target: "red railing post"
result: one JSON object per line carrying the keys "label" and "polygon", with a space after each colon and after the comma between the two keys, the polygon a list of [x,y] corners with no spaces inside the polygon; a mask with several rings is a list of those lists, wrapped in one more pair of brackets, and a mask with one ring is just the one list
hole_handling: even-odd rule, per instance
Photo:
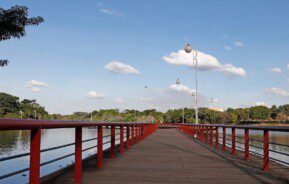
{"label": "red railing post", "polygon": [[202,130],[202,135],[201,138],[202,136],[201,140],[204,141],[204,126],[201,126]]}
{"label": "red railing post", "polygon": [[215,148],[218,149],[219,145],[219,135],[218,131],[219,133],[218,128],[216,125],[215,129],[216,127],[215,141]]}
{"label": "red railing post", "polygon": [[110,151],[111,159],[114,159],[115,157],[115,125],[112,125],[111,128],[111,144]]}
{"label": "red railing post", "polygon": [[249,129],[245,129],[245,136],[244,134],[245,142],[245,160],[249,160]]}
{"label": "red railing post", "polygon": [[234,155],[236,154],[235,143],[235,129],[236,128],[232,127],[232,145],[231,149],[232,147],[231,154]]}
{"label": "red railing post", "polygon": [[222,133],[223,137],[222,150],[225,151],[226,149],[226,129],[227,128],[223,127],[223,133],[222,131],[223,135]]}
{"label": "red railing post", "polygon": [[143,138],[144,134],[144,125],[141,125],[141,140],[143,140],[144,136]]}
{"label": "red railing post", "polygon": [[123,154],[124,152],[124,130],[123,125],[120,125],[120,154]]}
{"label": "red railing post", "polygon": [[131,128],[131,145],[135,144],[134,143],[134,125],[132,125]]}
{"label": "red railing post", "polygon": [[74,174],[74,182],[75,184],[79,184],[82,183],[82,127],[76,127],[75,130],[75,157]]}
{"label": "red railing post", "polygon": [[208,139],[208,131],[207,126],[204,127],[205,135],[205,143],[207,143]]}
{"label": "red railing post", "polygon": [[39,184],[40,182],[40,156],[41,138],[41,128],[31,129],[30,144],[30,166],[29,179],[29,183],[32,184]]}
{"label": "red railing post", "polygon": [[138,125],[136,125],[135,128],[135,143],[138,143],[138,136],[139,138],[138,131]]}
{"label": "red railing post", "polygon": [[213,133],[213,127],[211,125],[210,130],[210,142],[209,140],[210,144],[211,145],[212,145]]}
{"label": "red railing post", "polygon": [[130,145],[130,129],[128,124],[126,127],[126,149],[129,149]]}
{"label": "red railing post", "polygon": [[264,139],[264,145],[263,149],[264,153],[262,154],[264,154],[263,163],[263,167],[264,171],[268,171],[269,169],[269,132],[268,130],[264,130],[264,136],[263,141]]}
{"label": "red railing post", "polygon": [[97,141],[97,169],[101,170],[100,169],[102,168],[102,164],[103,150],[103,126],[98,126]]}

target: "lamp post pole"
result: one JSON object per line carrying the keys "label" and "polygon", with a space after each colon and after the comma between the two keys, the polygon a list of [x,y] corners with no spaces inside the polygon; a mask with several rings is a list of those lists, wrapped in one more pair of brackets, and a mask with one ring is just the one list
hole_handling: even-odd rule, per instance
{"label": "lamp post pole", "polygon": [[[182,108],[182,122],[184,125],[184,111],[183,98],[183,94],[181,94],[181,98],[182,102],[181,100]],[[181,84],[181,80],[179,79],[177,79],[176,82],[177,85],[180,85]]]}
{"label": "lamp post pole", "polygon": [[[198,54],[196,50],[195,53],[193,60],[194,61],[196,66],[195,69],[195,80],[196,78],[195,85],[196,83],[195,89],[196,87],[195,102],[196,106],[195,113],[196,116],[195,123],[196,124],[200,123],[198,121],[198,95],[199,97],[198,92],[198,63],[197,54]],[[184,49],[186,53],[191,53],[192,51],[193,50],[191,45],[190,44],[186,44]]]}

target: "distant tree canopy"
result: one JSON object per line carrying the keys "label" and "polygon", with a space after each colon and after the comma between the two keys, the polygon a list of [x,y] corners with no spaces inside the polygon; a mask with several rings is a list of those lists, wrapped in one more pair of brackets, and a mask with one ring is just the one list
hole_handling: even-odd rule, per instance
{"label": "distant tree canopy", "polygon": [[[28,8],[25,6],[14,6],[9,9],[6,10],[0,7],[0,41],[8,40],[9,39],[14,38],[18,38],[18,39],[26,35],[25,28],[30,25],[37,25],[44,21],[42,17],[38,16],[36,17],[28,18]],[[6,66],[7,65],[9,61],[6,59],[0,59],[0,67]]]}
{"label": "distant tree canopy", "polygon": [[[118,109],[106,109],[94,110],[90,112],[75,112],[71,114],[64,115],[58,114],[48,114],[46,110],[34,100],[24,99],[20,101],[19,97],[4,93],[0,93],[0,118],[6,118],[43,119],[66,120],[98,121],[113,122],[131,122],[135,121],[140,122],[163,122],[182,123],[182,109],[170,109],[165,112],[161,112],[154,109],[149,109],[141,111],[133,109],[126,109],[122,111]],[[212,124],[236,124],[249,123],[276,122],[289,123],[289,103],[278,107],[274,105],[270,108],[265,106],[256,106],[248,108],[235,108],[237,109],[229,108],[223,112],[216,111],[205,107],[199,107],[199,122],[203,124],[211,123]],[[191,108],[184,108],[184,123],[195,123],[195,109]]]}

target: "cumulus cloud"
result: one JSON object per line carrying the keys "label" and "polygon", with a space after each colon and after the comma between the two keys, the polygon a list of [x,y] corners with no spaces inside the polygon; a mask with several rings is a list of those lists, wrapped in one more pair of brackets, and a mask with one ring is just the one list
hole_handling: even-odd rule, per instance
{"label": "cumulus cloud", "polygon": [[101,8],[97,10],[101,11],[100,12],[108,15],[117,16],[123,16],[123,15],[120,11],[108,9]]}
{"label": "cumulus cloud", "polygon": [[114,73],[125,74],[139,74],[140,72],[138,70],[131,66],[117,61],[112,61],[114,62],[111,62],[105,66],[105,69],[109,71]]}
{"label": "cumulus cloud", "polygon": [[93,91],[90,91],[87,95],[86,93],[86,97],[89,99],[102,99],[106,97],[107,96],[102,93]]}
{"label": "cumulus cloud", "polygon": [[245,45],[240,41],[235,41],[234,44],[235,42],[235,46],[240,47],[245,47]]}
{"label": "cumulus cloud", "polygon": [[275,73],[282,73],[282,70],[280,68],[276,67],[274,68],[272,68],[271,71]]}
{"label": "cumulus cloud", "polygon": [[265,107],[269,106],[263,101],[259,101],[261,102],[256,102],[255,105],[258,106],[267,106]]}
{"label": "cumulus cloud", "polygon": [[119,98],[115,98],[114,101],[114,103],[120,103],[118,104],[123,103],[124,103],[123,99]]}
{"label": "cumulus cloud", "polygon": [[273,88],[269,88],[265,89],[265,92],[269,94],[273,94],[277,96],[285,97],[289,97],[289,92],[283,89],[272,87]]}
{"label": "cumulus cloud", "polygon": [[148,102],[152,101],[152,99],[148,97],[142,97],[142,96],[138,98],[137,99],[144,102]]}
{"label": "cumulus cloud", "polygon": [[46,87],[49,85],[47,83],[40,81],[38,81],[33,79],[29,82],[28,82],[27,86],[30,87]]}
{"label": "cumulus cloud", "polygon": [[184,85],[180,84],[171,84],[169,88],[169,91],[172,91],[182,93],[193,95],[191,94],[195,93],[195,89],[191,89],[188,87]]}
{"label": "cumulus cloud", "polygon": [[47,83],[40,81],[38,81],[33,79],[27,83],[26,87],[28,87],[31,91],[35,93],[39,93],[42,92],[42,88],[45,87],[49,86],[48,85]]}
{"label": "cumulus cloud", "polygon": [[[199,51],[198,52],[198,57],[197,55],[198,61],[198,68],[203,71],[212,71],[212,70],[221,72],[222,73],[231,78],[237,77],[241,77],[245,76],[246,73],[244,69],[239,67],[236,67],[231,64],[221,64],[216,58],[212,56]],[[163,56],[162,59],[166,62],[170,64],[177,65],[184,65],[192,67],[195,67],[194,59],[193,61],[195,51],[191,52],[192,53],[187,53],[183,50],[179,50],[178,52],[173,52],[166,56]]]}

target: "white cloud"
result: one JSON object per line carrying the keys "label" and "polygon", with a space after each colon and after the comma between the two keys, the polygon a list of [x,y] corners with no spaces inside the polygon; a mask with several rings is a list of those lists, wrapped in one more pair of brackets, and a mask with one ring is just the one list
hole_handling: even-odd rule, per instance
{"label": "white cloud", "polygon": [[244,69],[240,67],[236,67],[231,64],[224,64],[226,65],[222,65],[219,69],[220,71],[230,78],[233,78],[239,76],[243,77],[247,74],[246,73]]}
{"label": "white cloud", "polygon": [[28,87],[31,91],[35,93],[39,93],[42,92],[42,88],[45,87],[49,86],[48,85],[47,83],[40,81],[38,81],[33,79],[27,83],[26,87]]}
{"label": "white cloud", "polygon": [[142,96],[138,98],[137,99],[144,102],[148,102],[152,101],[151,98],[147,97],[142,97]]}
{"label": "white cloud", "polygon": [[114,101],[114,103],[124,103],[123,99],[119,98],[115,98]]}
{"label": "white cloud", "polygon": [[274,68],[272,68],[271,71],[275,73],[282,73],[282,70],[280,68],[276,67]]}
{"label": "white cloud", "polygon": [[285,97],[289,97],[289,92],[283,89],[272,87],[273,88],[269,88],[265,89],[265,92],[269,94],[273,94],[277,96]]}
{"label": "white cloud", "polygon": [[240,47],[245,47],[245,45],[240,41],[235,41],[234,44],[235,42],[235,46]]}
{"label": "white cloud", "polygon": [[267,106],[265,107],[269,106],[263,101],[259,101],[261,102],[256,102],[255,105],[258,106]]}
{"label": "white cloud", "polygon": [[233,49],[229,46],[224,46],[224,49],[229,50]]}
{"label": "white cloud", "polygon": [[180,84],[171,84],[169,88],[169,90],[171,90],[176,92],[188,94],[193,95],[191,94],[195,92],[195,89],[191,89],[184,85]]}
{"label": "white cloud", "polygon": [[103,94],[98,92],[92,91],[90,91],[87,95],[86,93],[86,97],[90,99],[102,99],[106,97],[107,96]]}
{"label": "white cloud", "polygon": [[43,92],[42,91],[42,89],[38,87],[32,87],[30,88],[32,92],[37,93]]}
{"label": "white cloud", "polygon": [[108,9],[101,8],[97,10],[101,11],[99,12],[106,14],[116,16],[123,16],[123,15],[120,11]]}
{"label": "white cloud", "polygon": [[[212,56],[199,51],[198,52],[198,57],[197,55],[198,61],[198,68],[203,71],[210,71],[214,70],[223,73],[231,78],[238,77],[242,76],[241,77],[245,76],[246,73],[244,69],[239,67],[236,67],[231,64],[226,64],[222,65],[216,58]],[[171,53],[167,56],[163,56],[162,59],[168,63],[170,64],[177,65],[184,65],[192,67],[195,67],[195,64],[193,60],[195,51],[191,52],[192,53],[187,53],[183,50],[179,50],[178,52],[173,52]]]}
{"label": "white cloud", "polygon": [[48,84],[44,82],[38,81],[32,79],[27,85],[29,87],[47,87],[48,85]]}
{"label": "white cloud", "polygon": [[287,69],[289,72],[289,64],[287,64]]}
{"label": "white cloud", "polygon": [[110,63],[105,66],[105,69],[109,71],[114,73],[127,74],[139,74],[140,72],[138,70],[131,66],[117,61],[114,61]]}

